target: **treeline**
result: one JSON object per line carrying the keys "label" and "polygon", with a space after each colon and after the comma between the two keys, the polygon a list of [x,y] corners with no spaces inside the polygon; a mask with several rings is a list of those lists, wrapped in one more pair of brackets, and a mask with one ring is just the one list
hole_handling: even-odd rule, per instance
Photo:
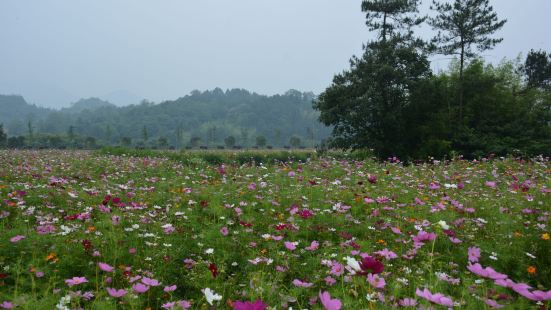
{"label": "treeline", "polygon": [[27,147],[38,148],[95,148],[101,146],[119,145],[127,147],[150,148],[277,148],[286,147],[290,148],[313,147],[329,135],[330,130],[318,121],[319,112],[313,110],[312,105],[314,94],[291,90],[282,95],[266,96],[238,89],[224,91],[218,88],[211,91],[194,91],[188,95],[173,101],[168,101],[157,104],[145,101],[138,105],[119,107],[96,98],[85,99],[73,104],[70,108],[55,110],[46,109],[27,104],[21,96],[0,96],[0,123],[4,123],[4,131],[9,137],[4,145],[17,148]]}
{"label": "treeline", "polygon": [[[490,155],[551,155],[551,55],[544,51],[531,51],[525,60],[505,61],[498,65],[486,64],[480,54],[503,41],[494,35],[507,21],[500,20],[487,0],[475,0],[433,1],[431,18],[418,13],[419,0],[393,0],[387,1],[363,0],[361,9],[366,13],[368,29],[377,34],[377,39],[367,43],[362,57],[352,57],[350,69],[334,77],[333,84],[326,89],[315,102],[315,108],[321,112],[320,120],[334,128],[327,146],[347,149],[371,149],[381,159],[396,156],[403,159],[422,159],[460,155],[471,158]],[[431,71],[429,57],[436,54],[458,56],[447,72],[435,73]],[[425,41],[416,36],[414,28],[427,23],[437,32],[433,40]]]}

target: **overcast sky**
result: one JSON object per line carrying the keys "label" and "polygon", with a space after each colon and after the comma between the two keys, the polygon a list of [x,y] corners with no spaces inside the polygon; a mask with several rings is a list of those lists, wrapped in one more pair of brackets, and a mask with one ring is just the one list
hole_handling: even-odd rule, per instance
{"label": "overcast sky", "polygon": [[[30,102],[46,106],[65,106],[81,97],[100,97],[126,104],[145,98],[157,102],[184,96],[194,89],[231,88],[244,88],[263,94],[283,93],[290,88],[318,93],[330,84],[334,74],[348,68],[348,59],[355,54],[361,54],[363,44],[374,36],[367,31],[360,8],[360,0],[84,0],[0,0],[0,94],[21,94]],[[508,22],[500,33],[504,40],[495,50],[484,53],[489,61],[498,61],[504,57],[512,58],[533,48],[551,50],[551,0],[493,0],[493,5],[501,18],[507,18]],[[445,68],[447,62],[436,56],[435,69]],[[430,31],[423,30],[421,35],[430,36]],[[424,7],[428,7],[429,0],[424,0]]]}

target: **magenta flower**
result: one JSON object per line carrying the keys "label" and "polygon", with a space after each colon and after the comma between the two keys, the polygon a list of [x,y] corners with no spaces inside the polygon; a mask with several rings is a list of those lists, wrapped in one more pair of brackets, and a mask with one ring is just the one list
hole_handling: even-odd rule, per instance
{"label": "magenta flower", "polygon": [[476,263],[477,264],[468,264],[467,269],[477,275],[482,277],[487,278],[494,280],[504,280],[508,278],[508,276],[504,274],[502,274],[496,271],[492,268],[491,267],[483,268],[480,264]]}
{"label": "magenta flower", "polygon": [[227,227],[223,227],[220,229],[220,233],[224,236],[227,236],[229,233],[229,231]]}
{"label": "magenta flower", "polygon": [[339,263],[334,261],[331,266],[331,271],[329,272],[333,275],[337,276],[341,276],[344,272],[344,267],[343,265]]}
{"label": "magenta flower", "polygon": [[177,286],[175,285],[171,285],[173,286],[168,286],[164,287],[163,291],[169,293],[167,292],[172,292],[176,290],[177,288]]}
{"label": "magenta flower", "polygon": [[412,238],[415,243],[423,243],[428,241],[432,241],[437,238],[435,233],[428,233],[424,231],[419,231],[419,233],[415,236]]}
{"label": "magenta flower", "polygon": [[468,250],[468,259],[469,261],[474,263],[478,262],[479,259],[481,255],[481,251],[480,248],[476,247],[469,247]]}
{"label": "magenta flower", "polygon": [[164,309],[173,309],[176,304],[176,302],[169,302],[164,304],[163,304],[160,306]]}
{"label": "magenta flower", "polygon": [[0,308],[3,309],[12,309],[14,306],[12,302],[7,301],[3,301],[0,305]]}
{"label": "magenta flower", "polygon": [[453,300],[451,298],[440,293],[433,294],[427,289],[426,288],[422,291],[417,288],[416,291],[416,295],[427,300],[432,303],[444,306],[450,307],[450,308],[454,306]]}
{"label": "magenta flower", "polygon": [[114,288],[106,288],[107,291],[110,296],[115,298],[119,298],[125,296],[127,293],[128,292],[124,289],[118,289],[118,290]]}
{"label": "magenta flower", "polygon": [[140,293],[141,294],[147,292],[149,290],[149,286],[141,283],[137,283],[133,285],[132,288],[136,293]]}
{"label": "magenta flower", "polygon": [[370,273],[367,277],[367,281],[371,284],[370,285],[377,289],[381,289],[385,287],[386,286],[386,282],[384,278],[377,276],[379,275],[374,275]]}
{"label": "magenta flower", "polygon": [[26,238],[25,236],[21,235],[17,235],[15,236],[11,238],[10,237],[10,242],[15,243],[20,241],[21,240]]}
{"label": "magenta flower", "polygon": [[365,275],[366,275],[370,273],[373,274],[377,274],[382,273],[384,269],[384,265],[379,261],[372,257],[368,256],[363,258],[361,263],[360,264],[361,269],[362,271],[358,274]]}
{"label": "magenta flower", "polygon": [[415,307],[417,305],[417,301],[415,299],[411,298],[404,298],[406,299],[402,299],[399,301],[399,305],[403,307]]}
{"label": "magenta flower", "polygon": [[181,301],[177,301],[178,306],[179,306],[183,309],[189,309],[191,307],[191,303],[189,301],[185,300],[179,300]]}
{"label": "magenta flower", "polygon": [[490,299],[486,299],[485,302],[487,305],[493,309],[498,309],[503,307],[503,305],[501,305],[494,300]]}
{"label": "magenta flower", "polygon": [[158,280],[145,277],[144,276],[141,280],[143,284],[145,284],[149,286],[159,286],[160,284],[160,282]]}
{"label": "magenta flower", "polygon": [[261,300],[256,300],[255,302],[245,301],[235,301],[233,307],[234,310],[264,310],[269,306],[266,304]]}
{"label": "magenta flower", "polygon": [[491,188],[495,188],[497,184],[495,181],[487,181],[486,180],[485,185]]}
{"label": "magenta flower", "polygon": [[101,262],[99,262],[98,265],[101,270],[105,272],[112,272],[114,271],[114,267],[111,266],[105,263]]}
{"label": "magenta flower", "polygon": [[65,282],[69,287],[73,287],[72,286],[88,282],[88,280],[84,277],[74,277],[71,279],[66,279]]}
{"label": "magenta flower", "polygon": [[375,252],[374,254],[378,255],[385,258],[385,259],[390,260],[394,259],[398,257],[396,253],[385,248],[386,249],[384,249],[380,251]]}
{"label": "magenta flower", "polygon": [[285,241],[284,244],[287,249],[291,251],[294,251],[296,248],[296,244],[293,242],[291,242]]}
{"label": "magenta flower", "polygon": [[331,286],[335,284],[336,282],[336,280],[330,276],[327,276],[324,280],[327,285]]}
{"label": "magenta flower", "polygon": [[313,286],[313,283],[306,282],[298,279],[294,279],[296,280],[293,280],[292,284],[298,287],[308,288]]}
{"label": "magenta flower", "polygon": [[318,249],[319,247],[319,242],[315,240],[313,241],[312,241],[310,246],[306,247],[305,250],[312,251],[314,251]]}
{"label": "magenta flower", "polygon": [[326,291],[322,293],[320,290],[319,295],[320,301],[325,309],[326,310],[340,310],[342,306],[341,300],[337,299],[331,299],[330,293]]}

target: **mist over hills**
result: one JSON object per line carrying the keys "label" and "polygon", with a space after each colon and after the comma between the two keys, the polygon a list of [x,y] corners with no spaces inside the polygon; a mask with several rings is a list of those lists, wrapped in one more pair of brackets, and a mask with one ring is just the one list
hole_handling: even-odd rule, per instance
{"label": "mist over hills", "polygon": [[330,134],[330,129],[318,122],[318,114],[312,107],[313,93],[290,90],[281,95],[268,96],[256,94],[243,89],[224,90],[218,88],[208,91],[194,91],[184,97],[155,104],[144,100],[139,104],[124,106],[118,106],[114,103],[97,98],[82,99],[61,110],[48,109],[27,103],[23,97],[14,95],[0,95],[0,121],[10,136],[25,136],[29,134],[29,124],[34,135],[63,135],[74,134],[86,137],[91,137],[106,144],[118,144],[124,138],[130,138],[133,143],[147,143],[161,138],[166,139],[170,146],[181,147],[186,146],[193,140],[198,144],[211,146],[224,145],[224,139],[230,136],[234,137],[237,145],[250,146],[256,144],[256,138],[260,136],[265,137],[268,145],[279,146],[288,145],[291,137],[299,138],[303,146],[312,146]]}

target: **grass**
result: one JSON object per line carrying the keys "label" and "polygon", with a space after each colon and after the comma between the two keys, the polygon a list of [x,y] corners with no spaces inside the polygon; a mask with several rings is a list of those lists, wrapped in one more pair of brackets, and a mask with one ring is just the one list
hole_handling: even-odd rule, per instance
{"label": "grass", "polygon": [[[517,283],[528,283],[535,290],[551,290],[551,241],[549,237],[551,170],[548,159],[519,160],[457,161],[408,166],[357,159],[354,155],[338,153],[321,156],[312,151],[168,151],[105,149],[96,152],[78,151],[0,151],[0,300],[22,309],[82,308],[89,309],[157,309],[185,299],[193,309],[211,308],[202,290],[210,288],[222,298],[211,303],[218,309],[230,308],[233,302],[260,300],[271,308],[320,309],[319,291],[326,291],[341,301],[344,309],[385,309],[398,306],[405,298],[413,298],[418,305],[429,306],[430,302],[416,295],[417,288],[447,295],[459,308],[482,309],[488,299],[511,309],[537,308],[547,305],[547,301],[538,303],[467,270],[469,247],[481,248],[480,265],[495,269]],[[387,283],[381,289],[366,280],[366,275],[354,275],[347,263],[347,256],[361,262],[363,252],[384,264],[384,271],[377,275]],[[132,287],[146,278],[159,280],[160,286],[149,286],[146,293],[137,293]],[[435,234],[436,239],[415,244],[413,240],[422,231]],[[126,295],[119,298],[111,297],[106,288],[125,289]],[[88,282],[68,287],[65,280],[84,276]],[[113,273],[100,270],[99,262],[114,267]],[[164,287],[176,285],[175,291],[164,292]],[[395,253],[397,258],[385,257],[385,251]],[[291,250],[284,243],[294,242],[296,249]],[[296,286],[299,280],[311,287]],[[320,246],[310,247],[315,240]]]}

